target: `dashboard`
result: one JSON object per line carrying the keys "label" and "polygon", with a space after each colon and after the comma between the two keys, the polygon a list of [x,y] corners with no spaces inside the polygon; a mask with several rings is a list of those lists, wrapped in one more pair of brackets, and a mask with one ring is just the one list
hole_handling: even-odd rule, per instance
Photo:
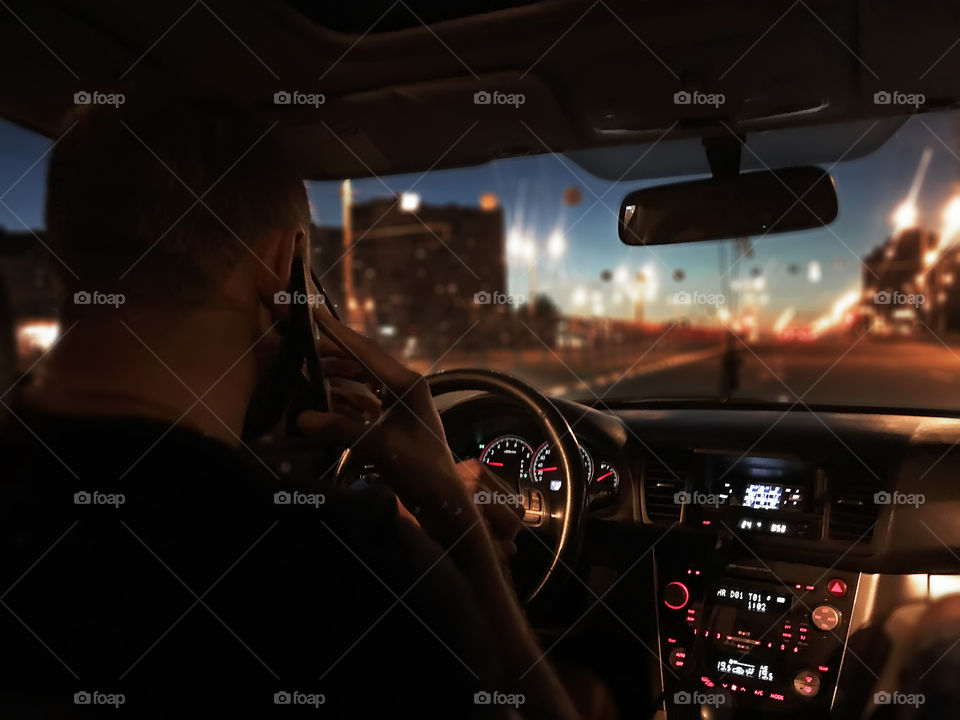
{"label": "dashboard", "polygon": [[[512,487],[529,485],[545,495],[559,497],[564,491],[557,463],[551,460],[551,448],[538,429],[524,413],[511,405],[489,399],[469,414],[450,410],[444,417],[448,443],[457,460],[476,458]],[[618,440],[584,419],[582,415],[575,432],[587,485],[587,505],[592,511],[615,506],[619,502],[622,482],[631,480]]]}
{"label": "dashboard", "polygon": [[[960,419],[876,413],[660,405],[593,408],[567,401],[554,401],[576,432],[591,492],[577,582],[570,582],[543,617],[532,617],[560,662],[566,646],[572,658],[595,657],[625,716],[674,718],[701,717],[753,718],[762,713],[779,718],[863,716],[890,648],[882,642],[886,620],[901,607],[960,591],[960,484]],[[482,395],[441,410],[451,447],[458,458],[477,457],[508,482],[531,482],[549,492],[559,492],[549,448],[521,411]]]}

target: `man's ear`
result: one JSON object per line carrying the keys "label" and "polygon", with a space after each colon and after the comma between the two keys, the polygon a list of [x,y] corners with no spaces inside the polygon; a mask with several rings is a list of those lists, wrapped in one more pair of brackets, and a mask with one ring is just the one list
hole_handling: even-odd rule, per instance
{"label": "man's ear", "polygon": [[287,290],[290,284],[291,265],[294,257],[298,252],[303,252],[305,247],[305,232],[301,226],[287,230],[276,232],[266,240],[259,255],[261,261],[258,270],[258,286],[261,297],[268,306],[272,306],[275,293]]}

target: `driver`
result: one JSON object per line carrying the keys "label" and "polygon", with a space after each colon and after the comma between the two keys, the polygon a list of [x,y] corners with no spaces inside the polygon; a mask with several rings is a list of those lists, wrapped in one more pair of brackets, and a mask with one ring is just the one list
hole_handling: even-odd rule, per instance
{"label": "driver", "polygon": [[50,246],[64,288],[61,340],[3,399],[2,448],[5,472],[0,480],[0,715],[7,717],[87,717],[93,709],[143,718],[224,717],[496,717],[567,718],[577,714],[525,618],[502,562],[520,523],[507,507],[493,506],[482,515],[472,501],[473,488],[492,481],[475,463],[455,465],[425,380],[320,309],[315,318],[339,350],[323,360],[325,373],[383,388],[394,409],[374,424],[344,396],[332,413],[306,412],[298,417],[299,428],[332,451],[349,445],[383,469],[384,484],[350,492],[310,486],[254,456],[247,443],[250,428],[270,427],[279,417],[287,378],[287,308],[274,298],[288,288],[294,254],[307,258],[310,216],[304,185],[279,145],[276,132],[229,107],[210,102],[178,101],[95,109],[78,117],[54,145],[49,162],[46,217]]}

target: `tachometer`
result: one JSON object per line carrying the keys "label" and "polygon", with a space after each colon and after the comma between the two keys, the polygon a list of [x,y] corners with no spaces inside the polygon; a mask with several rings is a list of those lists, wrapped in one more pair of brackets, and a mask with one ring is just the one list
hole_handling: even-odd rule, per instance
{"label": "tachometer", "polygon": [[[551,462],[551,447],[545,442],[538,449],[534,458],[532,470],[534,483],[546,483],[551,491],[559,491],[562,486],[561,475],[556,462]],[[593,475],[593,460],[583,444],[579,446],[588,485]]]}
{"label": "tachometer", "polygon": [[514,435],[504,435],[495,439],[484,447],[480,458],[481,462],[490,467],[497,475],[511,483],[516,483],[528,480],[532,451],[530,445],[521,437]]}

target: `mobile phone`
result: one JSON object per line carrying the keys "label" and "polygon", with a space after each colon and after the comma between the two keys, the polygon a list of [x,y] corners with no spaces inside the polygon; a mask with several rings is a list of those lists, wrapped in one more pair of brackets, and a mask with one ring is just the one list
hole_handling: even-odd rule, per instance
{"label": "mobile phone", "polygon": [[301,373],[306,382],[304,387],[305,395],[298,404],[298,410],[310,409],[325,412],[330,409],[330,385],[323,375],[318,348],[320,336],[316,321],[313,315],[313,304],[308,301],[307,278],[305,265],[302,257],[294,257],[292,262],[289,291],[290,301],[290,320],[291,340],[297,359],[301,361]]}

